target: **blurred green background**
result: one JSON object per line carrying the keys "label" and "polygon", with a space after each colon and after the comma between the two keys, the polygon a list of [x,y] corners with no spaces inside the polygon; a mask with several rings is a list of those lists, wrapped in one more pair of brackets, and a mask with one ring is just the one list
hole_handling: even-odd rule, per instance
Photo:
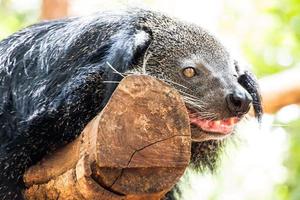
{"label": "blurred green background", "polygon": [[[119,5],[141,5],[161,10],[197,23],[198,19],[211,30],[224,38],[229,46],[233,46],[234,52],[249,62],[258,77],[263,77],[295,67],[299,67],[300,59],[300,0],[244,0],[238,1],[230,0],[196,1],[183,1],[177,0],[172,2],[151,0],[125,1],[116,0],[112,1],[70,0],[70,15],[78,15]],[[260,131],[253,128],[253,122],[246,125],[242,128],[241,141],[236,145],[230,145],[224,156],[222,167],[216,175],[197,175],[191,172],[190,185],[191,189],[184,191],[185,199],[236,200],[300,200],[300,110],[298,105],[292,105],[282,109],[277,114],[265,116],[264,122]],[[41,0],[0,0],[0,39],[6,38],[10,34],[28,25],[39,21]],[[201,18],[197,15],[202,13]]]}
{"label": "blurred green background", "polygon": [[2,39],[12,33],[22,28],[35,22],[37,22],[39,13],[39,5],[31,5],[24,6],[24,2],[26,2],[26,0],[20,5],[19,6],[17,1],[5,0],[0,0],[0,39]]}

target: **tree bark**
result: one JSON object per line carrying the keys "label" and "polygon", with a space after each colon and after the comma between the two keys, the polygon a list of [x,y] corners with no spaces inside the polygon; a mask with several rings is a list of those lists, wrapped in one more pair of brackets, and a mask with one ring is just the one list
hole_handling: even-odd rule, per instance
{"label": "tree bark", "polygon": [[88,124],[79,137],[73,142],[47,157],[27,171],[24,176],[24,182],[28,188],[25,192],[26,199],[48,199],[52,200],[57,199],[65,200],[70,199],[86,200],[93,199],[125,199],[129,200],[150,199],[160,199],[172,188],[183,174],[189,163],[190,157],[191,140],[189,120],[185,105],[177,91],[161,81],[148,76],[128,76],[121,81],[104,110]]}

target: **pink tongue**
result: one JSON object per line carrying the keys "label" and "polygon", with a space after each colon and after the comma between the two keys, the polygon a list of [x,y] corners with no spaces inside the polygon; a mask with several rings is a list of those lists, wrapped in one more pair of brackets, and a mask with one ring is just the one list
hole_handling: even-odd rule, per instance
{"label": "pink tongue", "polygon": [[191,124],[193,124],[201,128],[202,130],[210,132],[214,132],[224,134],[228,134],[232,132],[234,128],[234,125],[238,122],[238,118],[235,117],[217,121],[204,120],[194,116],[190,115],[190,120]]}

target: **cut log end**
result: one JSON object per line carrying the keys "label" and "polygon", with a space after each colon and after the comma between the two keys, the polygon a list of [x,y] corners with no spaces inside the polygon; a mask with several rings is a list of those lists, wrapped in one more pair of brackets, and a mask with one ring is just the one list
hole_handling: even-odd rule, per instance
{"label": "cut log end", "polygon": [[187,111],[185,105],[177,91],[163,82],[148,76],[139,75],[125,77],[117,88],[106,106],[85,128],[80,136],[74,141],[32,167],[25,173],[24,180],[28,188],[25,192],[26,199],[128,199],[132,200],[141,199],[159,199],[172,188],[184,172],[189,163],[191,143],[190,129]]}

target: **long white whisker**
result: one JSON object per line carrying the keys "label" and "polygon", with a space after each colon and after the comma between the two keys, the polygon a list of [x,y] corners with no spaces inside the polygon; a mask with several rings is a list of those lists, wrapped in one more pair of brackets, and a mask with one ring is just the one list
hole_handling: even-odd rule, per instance
{"label": "long white whisker", "polygon": [[190,89],[188,88],[187,87],[183,85],[172,81],[168,79],[162,79],[165,81],[176,85],[180,87],[182,87],[186,89]]}
{"label": "long white whisker", "polygon": [[192,101],[193,102],[197,104],[203,105],[203,106],[208,104],[202,101],[201,100],[186,96],[183,96],[183,99]]}
{"label": "long white whisker", "polygon": [[146,70],[146,66],[148,59],[149,61],[150,56],[152,56],[152,54],[151,53],[147,54],[147,50],[149,49],[147,49],[143,60],[142,71],[145,76],[147,74]]}
{"label": "long white whisker", "polygon": [[117,81],[103,81],[103,83],[116,83],[117,84],[121,82]]}
{"label": "long white whisker", "polygon": [[124,74],[123,74],[115,69],[109,62],[106,62],[106,63],[114,72],[118,74],[124,78],[125,77]]}
{"label": "long white whisker", "polygon": [[189,96],[195,99],[199,99],[199,98],[193,95],[180,90],[178,90],[180,94],[181,93],[185,95]]}
{"label": "long white whisker", "polygon": [[186,103],[191,105],[191,106],[200,110],[203,110],[204,108],[204,106],[196,104],[193,102],[188,100],[184,102],[186,102]]}

